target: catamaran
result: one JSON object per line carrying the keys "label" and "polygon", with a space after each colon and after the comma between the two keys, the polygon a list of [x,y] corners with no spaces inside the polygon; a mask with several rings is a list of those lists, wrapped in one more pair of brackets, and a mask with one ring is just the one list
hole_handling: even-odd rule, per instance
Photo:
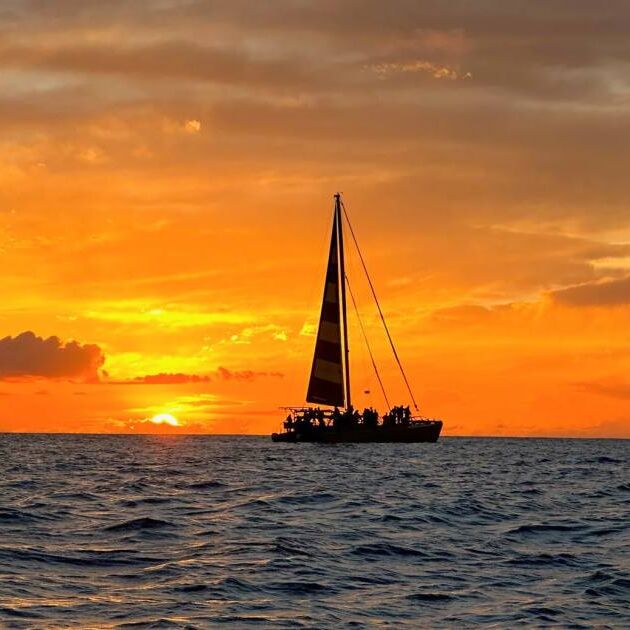
{"label": "catamaran", "polygon": [[[334,216],[322,305],[307,393],[306,402],[318,406],[287,407],[288,414],[284,423],[284,431],[272,434],[273,442],[319,442],[330,443],[375,442],[437,442],[443,425],[441,420],[427,418],[417,414],[418,407],[394,344],[355,235],[340,194],[334,196]],[[346,292],[350,287],[345,270],[345,258],[343,220],[344,215],[356,248],[389,342],[416,412],[412,414],[410,407],[399,406],[391,407],[360,317],[359,323],[388,411],[380,418],[378,413],[370,407],[361,413],[352,406],[351,393]],[[351,300],[356,308],[354,296],[350,290]]]}

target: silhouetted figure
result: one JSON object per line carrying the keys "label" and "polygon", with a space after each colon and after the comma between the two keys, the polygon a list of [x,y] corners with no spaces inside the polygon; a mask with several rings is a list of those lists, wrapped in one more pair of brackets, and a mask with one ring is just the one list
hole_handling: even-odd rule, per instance
{"label": "silhouetted figure", "polygon": [[336,429],[340,429],[342,424],[342,415],[338,407],[336,405],[332,413],[332,419],[333,427]]}
{"label": "silhouetted figure", "polygon": [[354,409],[351,404],[343,413],[340,420],[340,427],[342,430],[346,430],[352,427],[354,420]]}
{"label": "silhouetted figure", "polygon": [[315,416],[320,428],[322,430],[326,428],[325,418],[323,410],[322,410],[318,407],[315,412]]}
{"label": "silhouetted figure", "polygon": [[403,409],[403,415],[402,422],[403,426],[407,427],[410,425],[411,419],[411,413],[410,408],[411,407],[407,406]]}
{"label": "silhouetted figure", "polygon": [[366,408],[363,413],[363,423],[366,428],[373,429],[378,426],[378,413],[374,409],[370,408]]}
{"label": "silhouetted figure", "polygon": [[309,409],[305,409],[302,413],[302,415],[298,417],[295,428],[296,432],[303,434],[307,434],[312,433],[315,428],[313,424],[314,414],[313,410]]}

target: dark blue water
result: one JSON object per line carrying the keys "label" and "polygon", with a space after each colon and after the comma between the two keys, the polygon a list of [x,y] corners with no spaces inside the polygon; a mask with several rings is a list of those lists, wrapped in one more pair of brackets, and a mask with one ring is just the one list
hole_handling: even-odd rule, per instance
{"label": "dark blue water", "polygon": [[206,628],[228,623],[238,628],[264,624],[286,627],[392,626],[399,627],[468,627],[478,623],[502,629],[524,624],[540,627],[630,627],[630,502],[629,441],[445,439],[434,445],[276,445],[260,437],[171,437],[0,435],[0,625],[8,628],[89,627]]}

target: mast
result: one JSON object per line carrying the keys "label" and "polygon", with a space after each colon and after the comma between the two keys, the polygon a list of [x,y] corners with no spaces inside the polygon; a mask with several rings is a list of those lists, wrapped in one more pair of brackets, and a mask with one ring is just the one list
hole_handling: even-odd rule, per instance
{"label": "mast", "polygon": [[346,283],[345,266],[342,218],[340,193],[335,193],[335,218],[337,230],[339,261],[339,274],[341,301],[341,315],[343,326],[344,364],[345,404],[347,408],[351,406],[350,371],[349,358],[349,348],[347,318],[346,293]]}

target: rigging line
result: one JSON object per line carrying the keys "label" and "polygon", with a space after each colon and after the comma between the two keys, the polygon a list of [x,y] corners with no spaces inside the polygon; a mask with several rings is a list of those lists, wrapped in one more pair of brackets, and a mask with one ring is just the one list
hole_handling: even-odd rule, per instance
{"label": "rigging line", "polygon": [[360,259],[363,269],[365,273],[373,296],[382,322],[396,361],[398,365],[415,409],[420,410],[417,404],[410,385],[399,357],[392,338],[372,282],[364,259],[360,249],[346,209],[342,199],[341,204],[349,229]]}
{"label": "rigging line", "polygon": [[382,381],[375,361],[361,317],[357,305],[356,301],[349,282],[348,276],[346,274],[346,286],[350,295],[363,337],[365,341],[371,362],[387,406],[388,412],[391,408],[391,407]]}

